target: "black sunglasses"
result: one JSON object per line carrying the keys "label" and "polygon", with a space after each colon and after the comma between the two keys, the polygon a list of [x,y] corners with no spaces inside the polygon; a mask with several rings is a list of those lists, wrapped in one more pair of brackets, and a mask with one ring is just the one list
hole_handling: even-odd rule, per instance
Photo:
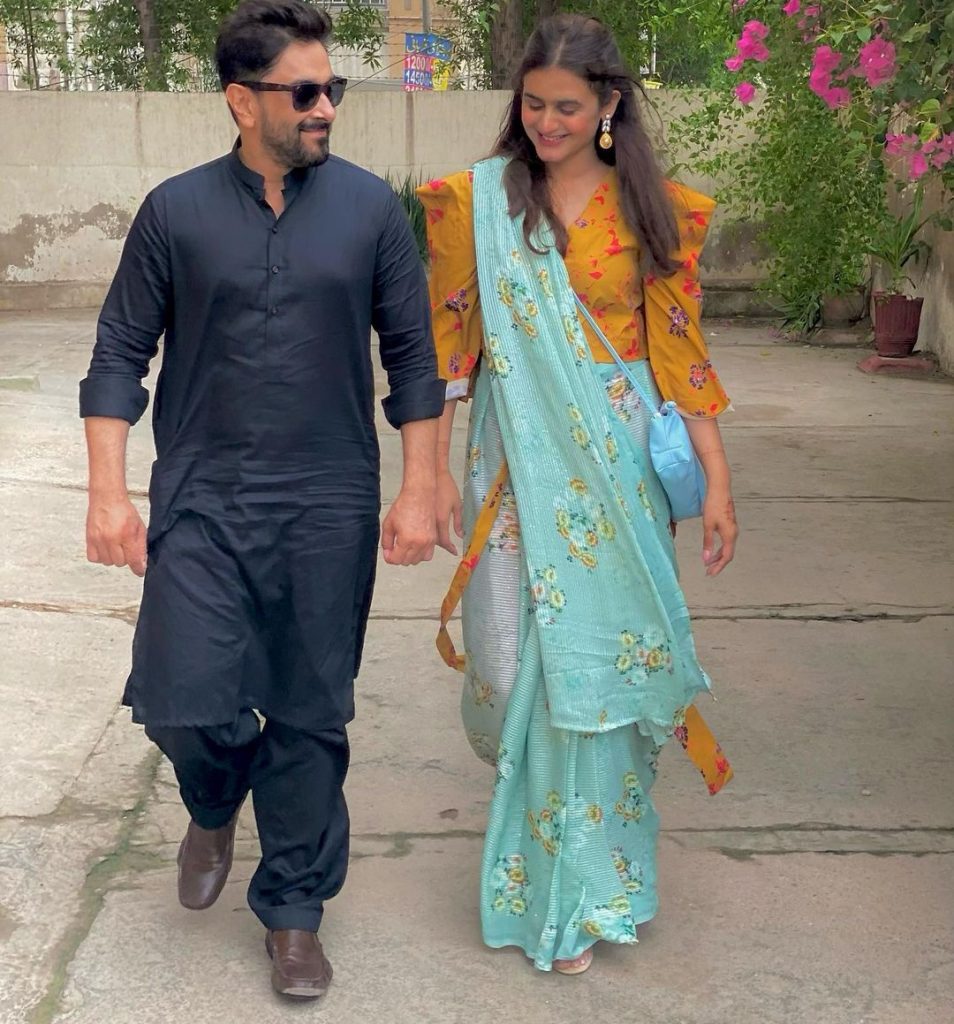
{"label": "black sunglasses", "polygon": [[348,82],[346,78],[334,77],[325,83],[303,82],[294,85],[248,80],[235,83],[257,91],[287,92],[291,94],[293,108],[300,112],[311,110],[322,96],[326,95],[333,106],[337,107],[342,101]]}

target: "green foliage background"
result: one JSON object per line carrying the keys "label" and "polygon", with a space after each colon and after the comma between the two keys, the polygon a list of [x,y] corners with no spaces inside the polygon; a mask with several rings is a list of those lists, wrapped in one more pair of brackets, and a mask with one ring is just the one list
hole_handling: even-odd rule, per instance
{"label": "green foliage background", "polygon": [[[440,7],[452,17],[456,62],[473,86],[505,81],[536,19],[559,9],[597,16],[614,31],[631,69],[671,89],[693,89],[694,112],[668,120],[670,145],[693,171],[711,175],[719,185],[719,199],[732,217],[759,225],[769,273],[768,286],[790,324],[801,331],[815,327],[824,296],[843,294],[866,284],[868,255],[886,251],[892,225],[902,222],[890,215],[891,176],[883,158],[886,132],[914,133],[925,141],[954,131],[954,10],[948,0],[823,0],[818,40],[806,42],[796,19],[783,16],[781,0],[749,0],[737,10],[729,0],[445,0]],[[57,19],[63,0],[0,0],[0,16],[27,83],[34,77],[39,57],[46,56],[64,77],[92,74],[108,89],[205,89],[217,87],[211,60],[218,24],[239,0],[106,0],[88,13],[84,41],[71,66]],[[813,47],[826,43],[854,59],[861,45],[883,32],[897,48],[898,72],[891,82],[871,90],[858,78],[846,80],[854,93],[850,108],[831,112],[807,87]],[[361,52],[370,69],[377,69],[386,28],[380,13],[357,0],[349,0],[336,14],[337,41]],[[729,75],[724,65],[745,22],[756,18],[769,25],[770,60],[758,65],[749,62],[740,75]],[[149,66],[142,43],[139,6],[150,5],[158,30],[159,53]],[[733,97],[731,85],[745,77],[755,84],[761,97],[752,109],[743,108]],[[948,191],[954,186],[953,160],[935,176]],[[415,209],[409,181],[397,187],[409,209]],[[78,13],[89,0],[67,0]],[[655,75],[648,75],[655,47]]]}

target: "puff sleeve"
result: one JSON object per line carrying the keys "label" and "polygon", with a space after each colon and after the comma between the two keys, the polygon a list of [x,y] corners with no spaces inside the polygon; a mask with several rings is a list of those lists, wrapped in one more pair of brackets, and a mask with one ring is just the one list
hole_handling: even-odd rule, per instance
{"label": "puff sleeve", "polygon": [[665,399],[674,401],[683,414],[702,417],[717,416],[729,407],[729,399],[710,360],[700,323],[699,258],[715,206],[714,201],[679,184],[668,182],[680,238],[680,248],[676,256],[682,265],[672,276],[665,278],[648,275],[644,280],[645,310],[649,359],[660,391]]}
{"label": "puff sleeve", "polygon": [[446,398],[467,398],[481,352],[482,331],[477,282],[477,269],[472,207],[472,172],[464,171],[423,184],[416,192],[425,210],[430,265],[429,289],[439,376],[448,381]]}

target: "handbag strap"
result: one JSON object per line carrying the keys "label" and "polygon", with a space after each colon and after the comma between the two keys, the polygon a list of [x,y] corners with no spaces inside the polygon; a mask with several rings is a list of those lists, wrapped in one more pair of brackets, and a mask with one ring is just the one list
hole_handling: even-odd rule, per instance
{"label": "handbag strap", "polygon": [[581,312],[598,338],[620,368],[626,377],[636,390],[648,410],[657,412],[656,403],[648,394],[616,350],[610,343],[587,307],[582,301],[578,294],[574,293],[575,300]]}

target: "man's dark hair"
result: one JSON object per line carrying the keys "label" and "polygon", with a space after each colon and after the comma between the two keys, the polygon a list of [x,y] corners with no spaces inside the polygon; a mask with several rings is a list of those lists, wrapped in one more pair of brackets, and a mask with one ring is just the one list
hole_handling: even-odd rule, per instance
{"label": "man's dark hair", "polygon": [[219,77],[223,89],[232,83],[244,80],[259,80],[272,68],[288,45],[297,42],[318,42],[324,44],[331,37],[332,23],[330,16],[324,11],[305,0],[245,0],[223,21],[216,43],[215,58]]}

